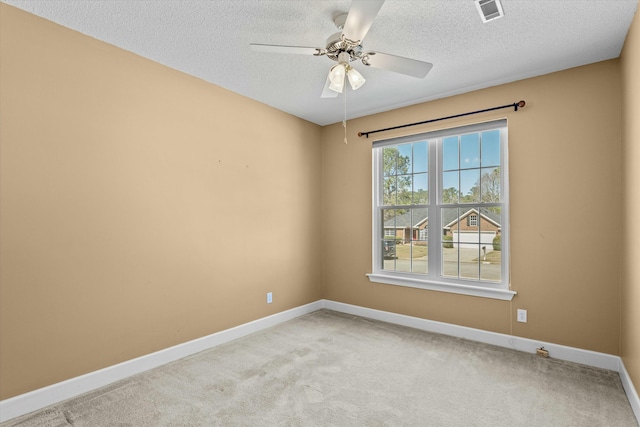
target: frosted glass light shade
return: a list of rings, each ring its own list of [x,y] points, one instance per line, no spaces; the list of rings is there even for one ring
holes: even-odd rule
[[[356,90],[362,86],[366,81],[362,75],[356,70],[352,68],[348,71],[348,76],[349,82],[353,90]]]
[[[344,83],[346,71],[346,66],[342,63],[336,65],[332,67],[329,73],[329,77],[330,83],[329,89],[339,93],[342,93],[344,87]]]

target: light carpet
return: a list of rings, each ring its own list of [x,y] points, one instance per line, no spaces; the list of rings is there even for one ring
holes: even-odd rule
[[[326,310],[320,310],[50,407],[6,422],[2,426],[372,426],[638,426],[621,384],[618,373],[427,332]]]

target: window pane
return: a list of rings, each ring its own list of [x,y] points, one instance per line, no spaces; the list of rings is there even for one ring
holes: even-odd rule
[[[502,221],[501,208],[497,206],[489,208],[483,208],[480,210],[481,216],[480,230],[481,236],[481,254],[480,277],[481,280],[500,282],[502,278],[501,271],[502,260],[501,243],[501,225]]]
[[[501,245],[482,245],[481,252],[480,279],[484,281],[490,281],[501,282],[501,251],[493,249]]]
[[[412,235],[412,272],[416,273],[427,274],[428,272],[428,246],[427,242],[428,238],[428,209],[424,208],[420,209],[413,209],[412,214],[412,222],[413,226]]]
[[[383,150],[383,174],[386,176],[391,176],[396,174],[397,166],[397,157],[398,151],[396,147],[384,147]]]
[[[442,146],[443,148],[443,170],[452,170],[460,168],[459,167],[458,138],[459,137],[452,137],[444,138]]]
[[[443,172],[442,197],[442,204],[453,204],[459,202],[459,171],[454,171],[452,172]]]
[[[501,225],[502,221],[501,212],[502,210],[500,206],[493,206],[495,207],[481,208],[480,211],[481,215],[487,219],[490,223],[483,223],[483,230],[487,230],[489,226],[494,231],[500,232]]]
[[[470,170],[460,170],[460,183],[461,203],[476,203],[480,201],[480,187],[479,189],[480,181],[480,169],[474,169]]]
[[[398,153],[397,170],[397,174],[406,174],[411,173],[412,169],[411,163],[412,153],[412,144],[411,143],[407,144],[397,145]]]
[[[382,247],[381,253],[382,257],[382,268],[385,270],[395,270],[395,246],[397,231],[396,219],[397,213],[395,209],[382,209],[382,223],[383,229],[382,233],[383,239],[381,243]]]
[[[411,204],[412,200],[412,175],[398,175],[397,180],[397,205],[407,205]]]
[[[500,166],[500,134],[499,130],[492,130],[494,131],[483,132],[482,135],[481,145],[482,147],[482,155],[481,162],[483,167],[490,166]]]
[[[452,243],[448,242],[442,244],[442,271],[441,275],[445,277],[458,277],[458,252],[457,248],[454,248]]]
[[[460,243],[459,257],[460,259],[460,278],[479,280],[479,268],[480,264],[479,257],[479,245],[470,243]]]
[[[457,233],[459,220],[458,219],[458,208],[441,208],[441,218],[442,224],[441,228],[443,231],[443,242],[453,241],[454,234]]]
[[[477,280],[479,277],[479,262],[480,232],[478,208],[467,208],[459,210],[460,215],[458,223],[458,234],[456,239],[458,251],[460,270],[460,277]]]
[[[397,242],[396,249],[396,271],[411,272],[412,250],[411,240],[406,241],[402,240]],[[410,229],[406,229],[407,233]]]
[[[382,270],[395,271],[395,240],[385,238],[382,242]]]
[[[442,248],[442,252],[441,256],[442,260],[442,276],[453,277],[458,277],[458,250],[457,246],[459,217],[458,208],[442,208],[441,212]]]
[[[395,237],[395,219],[396,213],[395,209],[382,209],[382,223],[383,231],[382,235],[386,237]]]
[[[421,174],[417,174],[413,176],[413,204],[428,204],[428,176],[425,172]]]
[[[427,142],[425,141],[413,143],[413,172],[417,173],[428,172],[428,157]]]
[[[459,223],[458,218],[458,208],[441,208],[440,211],[440,220],[442,221],[442,225],[440,226],[440,230],[442,230],[442,241],[445,245],[449,243],[452,245],[450,245],[451,249],[458,240],[458,227]]]
[[[498,166],[493,168],[485,168],[481,169],[481,182],[480,189],[482,202],[486,202],[488,203],[501,201],[501,182],[500,169]]]
[[[395,205],[397,200],[397,178],[394,176],[387,176],[389,177],[384,177],[383,182],[383,205]]]
[[[461,152],[460,159],[460,168],[474,168],[480,166],[480,141],[479,134],[475,133],[473,134],[464,135],[461,137],[460,148]]]
[[[413,256],[412,261],[412,272],[416,273],[427,274],[428,272],[428,253],[427,255],[428,247],[426,241],[413,241],[412,244],[412,252]]]
[[[426,236],[428,221],[428,208],[417,208],[412,210],[412,214],[411,225],[413,229],[412,240],[422,240],[427,241]],[[422,234],[421,231],[425,231]]]

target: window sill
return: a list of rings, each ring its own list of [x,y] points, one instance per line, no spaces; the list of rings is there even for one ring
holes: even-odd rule
[[[444,292],[509,301],[518,293],[511,290],[470,285],[447,283],[410,278],[373,273],[366,275],[371,282],[396,285],[411,287]]]

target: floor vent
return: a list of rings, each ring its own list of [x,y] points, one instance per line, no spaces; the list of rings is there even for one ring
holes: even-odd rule
[[[501,0],[475,0],[476,6],[480,14],[481,18],[484,23],[497,19],[505,15],[504,14],[500,1]]]

